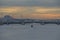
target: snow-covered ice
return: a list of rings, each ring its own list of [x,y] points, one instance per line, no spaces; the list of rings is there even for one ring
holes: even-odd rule
[[[32,28],[31,29],[31,24],[24,24],[26,25],[16,24],[4,25],[0,25],[0,40],[60,40],[60,25],[52,24],[41,25],[39,24],[34,23],[33,25],[35,26]]]

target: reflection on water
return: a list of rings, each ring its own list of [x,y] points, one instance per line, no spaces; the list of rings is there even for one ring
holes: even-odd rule
[[[0,40],[60,40],[59,36],[60,38],[60,25],[50,24],[45,25],[35,24],[34,22],[33,27],[34,28],[31,28],[31,24],[19,25],[21,24],[16,24],[4,25],[0,25]]]

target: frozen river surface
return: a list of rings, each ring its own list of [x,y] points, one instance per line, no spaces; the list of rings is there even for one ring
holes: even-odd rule
[[[18,24],[11,24],[9,25],[0,25],[0,40],[60,40],[60,25],[52,24],[41,25],[39,24],[33,24],[34,26],[35,27],[31,28],[31,24],[22,25]]]

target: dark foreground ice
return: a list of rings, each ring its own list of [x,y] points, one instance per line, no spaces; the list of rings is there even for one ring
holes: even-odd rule
[[[33,24],[34,26],[35,27],[31,28],[31,24],[22,25],[18,24],[12,24],[10,25],[0,25],[0,40],[60,40],[60,25],[51,24],[43,25],[37,24]]]

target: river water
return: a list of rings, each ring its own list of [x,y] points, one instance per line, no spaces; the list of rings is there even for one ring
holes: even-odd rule
[[[24,24],[26,25],[16,24],[4,25],[0,25],[0,40],[60,40],[60,25],[52,24],[41,25],[39,24],[34,23],[33,26],[33,28],[31,28],[31,24]]]

